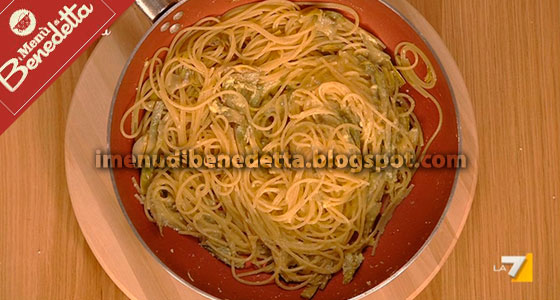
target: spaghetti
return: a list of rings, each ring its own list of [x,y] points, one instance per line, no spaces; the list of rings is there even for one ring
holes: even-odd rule
[[[280,0],[269,0],[236,8],[218,18],[210,17],[180,31],[169,46],[161,48],[146,62],[139,80],[136,100],[121,120],[121,131],[124,136],[135,140],[133,152],[137,154],[172,154],[191,149],[203,154],[298,153],[308,157],[315,151],[366,155],[384,153],[412,153],[418,157],[423,155],[441,127],[441,110],[437,101],[427,92],[437,81],[432,65],[419,48],[409,43],[398,45],[395,66],[380,40],[360,27],[357,13],[344,5],[324,3],[296,3]],[[243,284],[256,285],[274,283],[286,290],[303,289],[302,297],[311,298],[337,272],[342,271],[344,283],[348,283],[363,260],[362,251],[370,245],[374,250],[394,209],[412,189],[410,183],[415,169],[404,168],[373,172],[352,173],[345,169],[303,170],[285,169],[163,169],[142,169],[137,197],[143,203],[147,217],[161,228],[166,225],[183,234],[198,238],[202,246],[231,267],[232,275]],[[406,82],[433,101],[440,112],[440,126],[425,146],[422,130],[414,112],[415,100],[399,90]],[[427,66],[426,78],[420,79],[415,70],[421,60]],[[412,64],[407,57],[410,53],[416,59]],[[341,12],[356,20],[351,22]],[[130,132],[124,129],[130,123]]]

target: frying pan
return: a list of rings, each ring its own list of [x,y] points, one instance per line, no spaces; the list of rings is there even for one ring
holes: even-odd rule
[[[384,286],[402,272],[426,246],[442,219],[452,197],[459,169],[419,169],[411,181],[415,187],[407,198],[396,209],[381,238],[374,256],[369,255],[371,249],[366,249],[365,260],[349,284],[343,285],[341,273],[334,275],[326,288],[315,295],[314,300],[363,298]],[[249,286],[236,281],[231,274],[230,268],[214,257],[199,245],[197,239],[180,235],[173,230],[165,227],[161,236],[157,226],[146,218],[143,207],[134,196],[136,192],[131,182],[132,177],[139,178],[139,171],[131,169],[111,169],[111,175],[116,194],[124,213],[140,241],[175,278],[199,293],[212,299],[246,300],[251,299],[300,299],[301,290],[285,291],[273,284],[262,286]],[[204,17],[221,15],[233,8],[257,1],[253,0],[192,0],[174,3],[163,0],[137,0],[137,4],[154,23],[139,43],[125,66],[114,94],[108,125],[108,141],[110,153],[130,154],[134,142],[125,138],[120,134],[119,123],[125,112],[134,102],[138,80],[145,60],[153,56],[157,49],[169,45],[177,31],[193,24]],[[425,53],[434,66],[438,80],[436,85],[430,92],[440,101],[444,116],[442,129],[427,154],[460,154],[461,132],[458,123],[454,94],[445,72],[430,47],[416,30],[392,7],[383,1],[369,0],[328,0],[328,2],[345,4],[355,9],[360,16],[361,27],[378,36],[388,47],[386,51],[394,58],[393,51],[400,42],[406,41],[414,43]],[[402,89],[409,90],[417,103],[415,110],[426,137],[430,137],[439,122],[436,107],[406,84]],[[310,0],[314,2],[326,2],[319,0]]]

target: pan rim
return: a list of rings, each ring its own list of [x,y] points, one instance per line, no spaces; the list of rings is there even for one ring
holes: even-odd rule
[[[347,300],[355,300],[362,299],[381,289],[390,283],[403,273],[412,265],[428,246],[440,228],[442,223],[448,212],[455,194],[459,177],[461,171],[458,167],[455,171],[454,181],[445,207],[437,223],[422,245],[407,262],[391,275],[380,283],[356,296]],[[408,25],[427,47],[433,56],[444,77],[450,93],[455,112],[457,130],[458,150],[458,154],[463,153],[463,136],[459,108],[456,93],[448,74],[442,63],[441,59],[427,39],[413,23],[393,5],[387,0],[376,0],[387,7]],[[115,103],[125,75],[134,57],[149,35],[158,28],[165,18],[172,14],[190,0],[181,0],[173,5],[155,21],[142,37],[134,48],[122,70],[116,85],[111,102],[107,123],[107,149],[111,150],[111,128],[114,111]],[[129,216],[125,208],[119,193],[115,177],[113,168],[109,168],[110,177],[113,189],[119,205],[126,219],[134,234],[148,253],[176,280],[207,298],[214,300],[222,300],[191,284],[173,271],[152,251],[140,235]],[[317,2],[328,2],[328,0],[320,0]],[[296,0],[293,2],[299,2],[302,0]]]

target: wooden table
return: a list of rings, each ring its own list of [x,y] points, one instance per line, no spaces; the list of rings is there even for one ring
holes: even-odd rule
[[[560,87],[560,3],[556,0],[411,0],[412,4],[420,11],[441,35],[462,71],[474,105],[480,140],[480,173],[477,193],[468,222],[454,251],[440,272],[417,299],[560,299],[560,267],[559,263],[560,247]],[[66,71],[17,122],[0,137],[0,213],[0,299],[126,299],[125,295],[115,286],[96,261],[83,238],[73,213],[66,185],[63,152],[65,123],[73,89],[90,52],[87,52]],[[523,255],[529,252],[534,254],[534,283],[512,283],[506,274],[493,272],[493,265],[499,267],[501,255]]]

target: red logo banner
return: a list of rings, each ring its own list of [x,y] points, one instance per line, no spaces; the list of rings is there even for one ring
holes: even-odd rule
[[[0,4],[0,33],[3,43],[0,52],[0,134],[4,132],[59,75],[93,42],[111,25],[122,12],[132,4],[133,0],[52,0],[48,1],[38,0],[13,0],[8,3]]]

